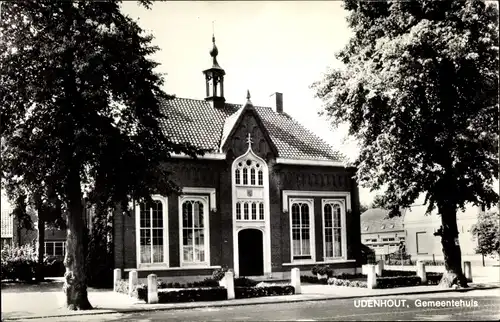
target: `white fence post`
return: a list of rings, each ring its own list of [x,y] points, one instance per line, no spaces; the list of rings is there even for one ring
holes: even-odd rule
[[[464,264],[464,272],[465,278],[466,278],[468,282],[472,282],[472,277],[471,262],[469,261],[465,261]]]
[[[121,281],[122,275],[121,269],[117,268],[115,268],[113,274],[113,286],[114,292],[117,292],[118,283]]]
[[[417,277],[418,275],[421,279],[422,284],[423,284],[427,283],[427,279],[426,272],[425,263],[422,261],[417,261]]]
[[[291,271],[291,285],[293,286],[295,290],[295,294],[301,294],[301,286],[300,273],[300,269],[298,268],[293,268]]]
[[[133,270],[129,272],[129,286],[128,293],[131,298],[138,283],[138,274],[137,270]]]
[[[377,263],[376,268],[376,273],[378,276],[382,276],[382,273],[384,269],[384,262],[385,261],[381,260]]]
[[[376,287],[377,283],[376,266],[371,264],[372,265],[368,265],[367,274],[367,285],[369,289],[377,288]]]
[[[227,298],[228,300],[233,299],[235,299],[234,279],[234,273],[231,271],[227,271],[229,272],[226,272],[224,277],[225,281],[225,286],[227,290]]]
[[[153,274],[149,274],[147,278],[147,303],[151,304],[158,303],[158,298],[157,279],[157,275]]]

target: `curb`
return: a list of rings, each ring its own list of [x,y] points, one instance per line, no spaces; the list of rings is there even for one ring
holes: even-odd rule
[[[10,321],[67,317],[93,315],[117,314],[136,313],[148,311],[163,311],[184,310],[206,308],[215,308],[239,306],[261,305],[268,304],[278,304],[304,302],[312,302],[334,300],[344,300],[360,298],[365,298],[391,296],[412,295],[427,294],[444,293],[467,292],[475,290],[488,290],[500,288],[500,285],[493,285],[495,286],[473,287],[458,289],[446,289],[428,290],[409,292],[400,292],[388,294],[374,294],[370,295],[366,294],[362,295],[342,296],[325,296],[317,298],[307,298],[286,300],[284,295],[283,299],[279,298],[277,300],[267,301],[263,300],[254,302],[235,302],[207,304],[201,304],[183,307],[182,306],[172,307],[159,307],[155,308],[151,307],[132,308],[120,309],[111,309],[100,311],[92,311],[70,314],[41,315],[35,316],[25,316],[1,319],[4,321]],[[317,295],[315,294],[306,294],[309,295]]]

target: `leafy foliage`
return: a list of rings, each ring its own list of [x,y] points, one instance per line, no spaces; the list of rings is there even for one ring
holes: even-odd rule
[[[345,2],[345,8],[349,11],[348,24],[355,34],[347,45],[336,57],[344,63],[344,68],[330,71],[323,80],[314,84],[317,94],[325,103],[325,112],[335,124],[349,123],[349,132],[360,142],[361,150],[357,163],[357,178],[362,184],[375,190],[386,188],[381,200],[397,215],[400,207],[410,206],[421,194],[425,194],[429,212],[436,207],[454,210],[468,203],[490,205],[498,201],[498,194],[493,191],[493,179],[498,177],[498,9],[481,1],[389,1],[361,2],[350,0]]]
[[[40,196],[42,200],[48,200],[50,190],[60,215],[66,213],[66,223],[70,232],[67,244],[66,265],[74,287],[65,288],[68,300],[80,303],[67,303],[70,308],[90,309],[85,290],[85,280],[80,269],[84,264],[83,244],[82,199],[87,196],[88,202],[104,209],[112,209],[119,203],[123,212],[128,209],[131,200],[151,201],[150,195],[156,193],[167,195],[180,191],[163,164],[174,153],[184,153],[193,157],[205,152],[184,142],[175,142],[159,126],[166,117],[162,111],[162,102],[173,97],[160,89],[164,82],[163,76],[153,71],[158,64],[148,57],[159,49],[151,45],[153,37],[144,33],[138,24],[120,11],[120,1],[55,1],[44,2],[29,0],[2,3],[0,26],[0,100],[2,119],[0,126],[2,162],[0,169],[3,183],[9,192],[21,188],[29,199]],[[139,1],[148,8],[152,1]]]
[[[472,226],[471,232],[475,237],[477,239],[478,245],[474,251],[479,254],[494,256],[495,255],[500,255],[500,215],[496,210],[491,212],[482,212],[478,217],[477,223]]]

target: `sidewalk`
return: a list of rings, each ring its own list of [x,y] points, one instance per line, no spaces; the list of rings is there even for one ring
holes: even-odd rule
[[[423,286],[373,290],[360,288],[343,287],[324,285],[302,285],[302,294],[296,295],[266,297],[220,301],[161,304],[149,304],[130,298],[125,294],[89,289],[89,299],[95,310],[83,311],[69,311],[64,306],[64,295],[61,290],[45,292],[2,292],[2,321],[54,317],[93,315],[116,313],[125,313],[156,310],[169,310],[251,305],[261,304],[284,303],[338,299],[344,299],[364,297],[387,296],[449,292],[461,292],[480,289],[487,289],[500,288],[500,284],[470,284],[471,288],[454,290],[438,288],[438,286]]]

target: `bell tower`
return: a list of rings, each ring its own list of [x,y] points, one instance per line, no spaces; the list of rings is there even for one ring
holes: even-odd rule
[[[218,50],[215,43],[215,36],[213,35],[212,39],[213,45],[210,51],[210,55],[212,58],[212,67],[203,71],[205,76],[206,86],[206,96],[205,100],[212,102],[215,108],[223,107],[225,102],[224,93],[224,78],[225,72],[219,65],[217,61]]]

